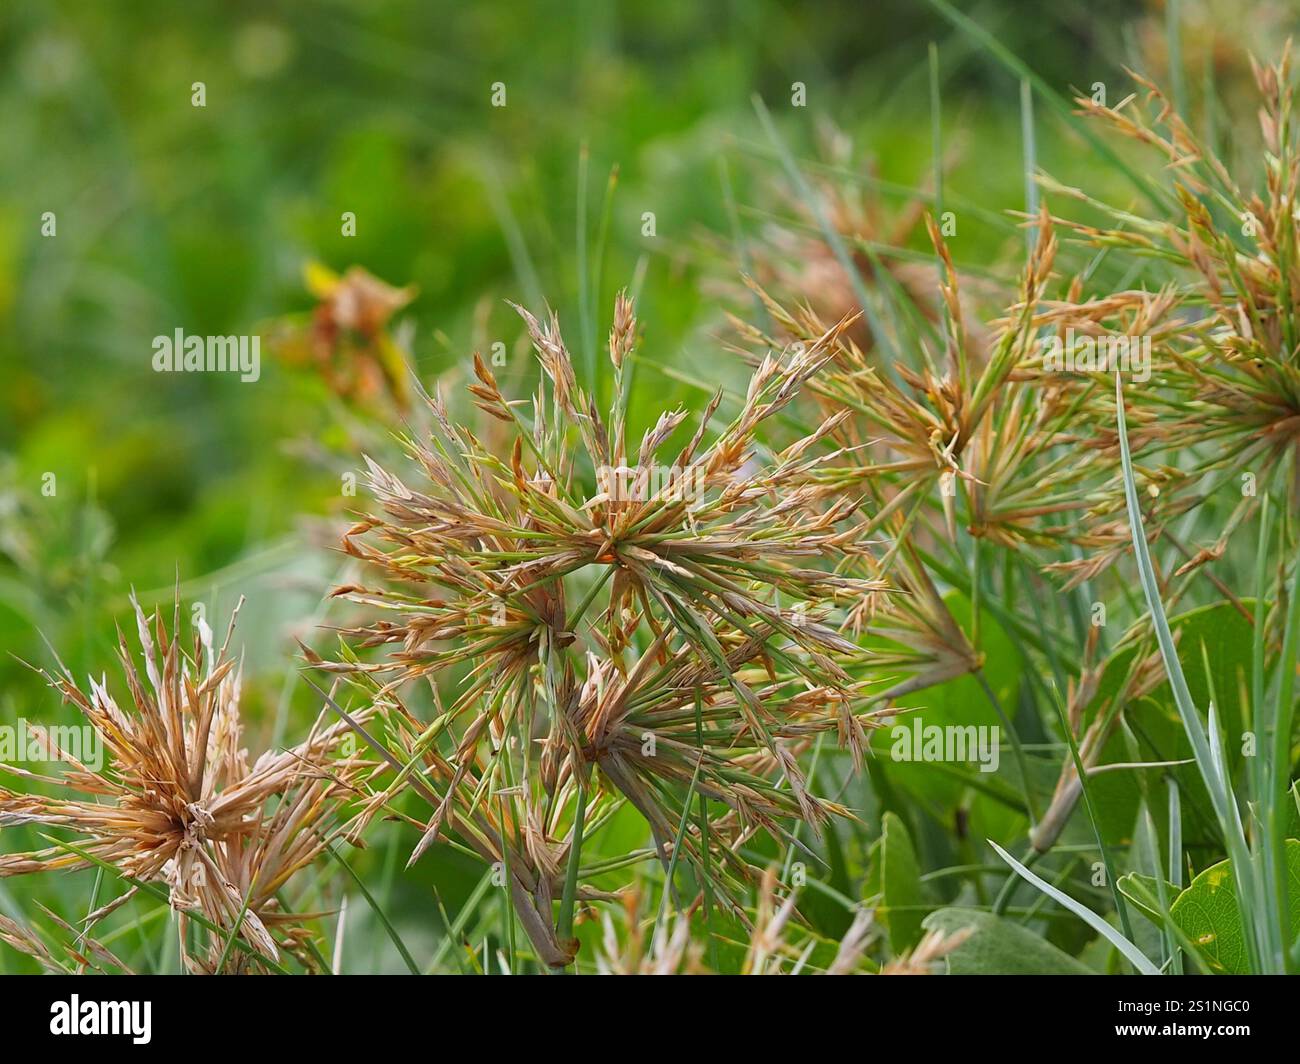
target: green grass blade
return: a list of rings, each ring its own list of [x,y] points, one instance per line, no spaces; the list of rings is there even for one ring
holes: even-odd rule
[[[890,375],[900,384],[894,364],[898,357],[892,338],[886,331],[873,299],[841,235],[826,215],[819,197],[809,184],[776,127],[766,106],[760,97],[754,95],[753,105],[765,132],[776,149],[789,179],[803,203],[807,205],[816,219],[823,236],[852,286],[856,298],[865,315],[877,344],[886,355],[882,361]]]
[[[1168,778],[1169,810],[1168,841],[1169,847],[1168,878],[1170,883],[1180,889],[1183,884],[1183,856],[1181,806],[1180,793],[1177,782],[1172,775]],[[1172,960],[1172,971],[1176,974],[1183,974],[1182,954],[1181,949],[1174,953]]]
[[[1148,178],[1128,164],[1089,126],[1074,115],[1072,105],[986,29],[977,22],[955,8],[946,0],[929,0],[932,6],[960,31],[976,42],[1017,78],[1029,82],[1035,90],[1067,124],[1082,136],[1097,155],[1127,177],[1154,206],[1164,206],[1166,199],[1164,193]]]
[[[411,974],[420,975],[421,971],[395,928],[364,883],[343,857],[336,852],[332,845],[327,844],[325,848],[327,853],[345,870],[379,920],[398,951]]]
[[[1142,975],[1159,975],[1160,971],[1134,944],[1094,912],[1040,878],[991,840],[986,841],[1013,870],[1028,882],[1081,919],[1108,940]]]
[[[151,883],[135,879],[124,874],[114,866],[72,843],[66,842],[47,835],[41,835],[50,843],[100,867],[125,883],[135,886],[142,892],[170,906],[170,899],[166,891]],[[291,974],[283,965],[259,952],[253,945],[240,937],[235,939],[242,949],[259,958],[260,962],[279,974]],[[183,914],[196,924],[217,935],[223,934],[223,930],[200,913],[188,910]]]
[[[1066,738],[1080,784],[1081,795],[1105,869],[1107,880],[1121,925],[1122,932],[1131,939],[1133,932],[1126,904],[1118,888],[1118,881],[1108,847],[1103,836],[1097,816],[1088,781],[1088,772],[1081,757],[1059,690],[1054,692],[1053,702],[1057,711],[1060,726]]]
[[[215,970],[218,975],[222,973],[232,951],[238,930],[241,928],[249,907],[256,886],[257,876],[254,875],[242,901],[240,910],[226,939],[221,956]]]
[[[1193,750],[1194,757],[1213,804],[1227,851],[1231,859],[1240,899],[1258,897],[1260,893],[1254,880],[1248,846],[1242,832],[1235,798],[1217,765],[1206,730],[1195,709],[1163,606],[1145,535],[1126,430],[1122,378],[1116,373],[1117,424],[1126,501],[1131,535],[1143,590],[1179,717]],[[1241,908],[1246,940],[1256,963],[1260,961],[1258,939],[1251,926],[1251,906],[1243,904]]]

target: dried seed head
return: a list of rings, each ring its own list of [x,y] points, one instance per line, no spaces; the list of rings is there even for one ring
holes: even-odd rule
[[[303,743],[279,753],[266,752],[250,765],[239,718],[240,671],[224,645],[217,651],[207,624],[202,624],[188,653],[157,615],[150,619],[132,597],[145,677],[123,639],[119,654],[130,700],[119,704],[104,680],[90,680],[85,693],[67,672],[43,675],[81,714],[108,756],[96,770],[58,750],[66,769],[60,777],[38,777],[53,787],[51,796],[0,789],[0,822],[53,825],[78,832],[77,852],[56,845],[37,852],[0,855],[0,877],[108,863],[127,879],[163,884],[181,919],[181,949],[187,964],[196,971],[210,970],[234,927],[254,952],[242,959],[255,965],[258,955],[276,961],[280,948],[299,950],[309,935],[292,913],[282,910],[277,894],[292,875],[318,857],[340,799],[351,792],[368,763],[340,751],[347,727],[317,723]],[[204,956],[190,955],[185,930],[193,911],[218,930],[207,932],[209,949]],[[0,768],[20,777],[34,778],[30,771],[6,764]]]

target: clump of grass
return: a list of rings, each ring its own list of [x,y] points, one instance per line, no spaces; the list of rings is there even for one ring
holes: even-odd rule
[[[851,341],[838,343],[832,365],[808,389],[826,411],[844,416],[837,429],[852,461],[819,472],[822,482],[843,492],[867,491],[878,504],[876,524],[894,531],[896,543],[934,511],[954,541],[959,504],[965,503],[965,532],[998,547],[1051,553],[1076,542],[1095,547],[1081,518],[1103,512],[1096,467],[1069,454],[1071,445],[1081,442],[1077,427],[1090,411],[1090,391],[1073,382],[1043,372],[1040,309],[1052,277],[1057,245],[1047,212],[1035,219],[1039,235],[1014,300],[1004,316],[979,325],[990,334],[987,345],[974,343],[959,292],[960,281],[943,237],[931,222],[944,313],[938,353],[921,337],[914,352],[919,367],[895,363],[896,381]],[[790,311],[767,298],[766,309],[786,334],[806,339],[823,326],[810,310]],[[763,347],[774,341],[759,329],[737,322],[741,335]]]
[[[98,866],[131,884],[60,946],[78,967],[129,970],[87,931],[138,891],[165,895],[179,913],[184,961],[193,971],[278,970],[284,950],[321,969],[304,914],[290,914],[279,888],[326,852],[352,876],[412,972],[421,969],[359,874],[338,857],[331,840],[359,841],[381,816],[411,831],[410,863],[457,850],[488,867],[454,922],[437,898],[444,938],[434,966],[450,952],[459,965],[471,921],[496,942],[505,971],[578,965],[612,973],[931,974],[975,935],[1039,917],[1048,901],[1083,921],[1134,971],[1213,967],[1171,914],[1190,854],[1226,854],[1245,956],[1254,971],[1297,968],[1288,886],[1299,603],[1284,560],[1270,578],[1269,547],[1293,555],[1297,443],[1300,442],[1296,302],[1299,180],[1288,51],[1276,68],[1256,68],[1264,100],[1262,193],[1245,192],[1154,86],[1142,80],[1147,108],[1078,101],[1085,110],[1169,161],[1170,187],[1139,182],[1165,218],[1114,209],[1046,180],[1056,202],[1072,198],[1113,219],[1100,225],[1055,218],[1037,203],[1031,84],[1023,68],[1028,261],[991,310],[987,291],[968,299],[970,279],[930,220],[932,254],[905,247],[924,216],[924,201],[943,209],[937,50],[931,52],[935,187],[891,216],[838,185],[842,164],[808,182],[757,104],[794,188],[798,222],[776,230],[772,247],[742,247],[761,324],[734,322],[753,374],[734,408],[716,393],[694,420],[683,409],[630,425],[630,376],[639,330],[630,299],[618,297],[608,338],[609,367],[598,366],[582,207],[581,376],[555,318],[520,311],[542,372],[537,392],[520,400],[480,356],[469,391],[486,423],[456,424],[442,400],[421,394],[389,322],[412,296],[358,270],[308,273],[321,306],[283,338],[285,355],[311,362],[343,403],[371,407],[375,422],[401,415],[405,456],[372,449],[370,510],[343,537],[349,569],[334,597],[350,602],[335,654],[304,649],[311,667],[340,680],[323,700],[340,721],[251,766],[239,746],[238,669],[202,625],[191,654],[136,607],[145,678],[123,646],[130,702],[120,710],[101,681],[83,695],[66,671],[49,681],[89,717],[113,750],[112,768],[92,773],[82,763],[48,783],[55,797],[0,791],[0,823],[76,828],[77,841],[0,859],[0,874]],[[946,804],[882,765],[865,775],[872,731],[930,690],[960,717],[962,685],[993,704],[1013,749],[1022,801],[1001,781],[942,766],[959,797]],[[1208,649],[1182,645],[1166,606],[1213,586],[1254,627],[1250,678],[1210,676]],[[1123,392],[1104,370],[1061,372],[1044,361],[1044,339],[1149,336],[1159,363],[1150,386]],[[1126,772],[1140,791],[1134,859],[1157,874],[1119,880],[1092,788],[1101,772]],[[984,879],[991,873],[967,836],[985,797],[1016,814],[996,830],[1028,841],[1021,862],[989,840],[1013,872],[990,907]],[[1240,703],[1264,742],[1244,795],[1234,788],[1214,685],[1240,687]],[[1191,757],[1114,760],[1116,740],[1154,748],[1143,728],[1166,680]],[[1240,525],[1260,521],[1255,597],[1248,605],[1216,571]],[[1244,469],[1262,485],[1189,550],[1175,521],[1192,530],[1217,518],[1214,494]],[[926,932],[919,913],[944,900],[994,911],[977,928]],[[1068,883],[1095,845],[1119,928]],[[872,845],[858,812],[897,808],[929,830]],[[52,971],[68,970],[41,937],[0,917],[0,938]],[[1169,782],[1168,878],[1149,811],[1148,771]],[[1082,804],[1093,830],[1060,867],[1038,876]],[[796,857],[824,847],[835,883],[787,875]],[[1158,957],[1137,947],[1126,897],[1162,932]],[[1128,628],[1116,639],[1085,614],[1128,597]],[[1200,650],[1210,699],[1197,704],[1179,656]],[[831,924],[800,912],[799,886],[841,906]],[[1073,277],[1059,241],[1064,227],[1095,257]],[[1014,705],[993,689],[995,619]],[[970,861],[922,875],[917,855],[963,853]],[[1016,876],[1043,898],[1029,910],[1010,909]],[[381,758],[378,764],[342,750],[350,729]],[[581,957],[578,934],[599,915],[591,957]],[[1124,583],[1131,548],[1146,609]],[[1028,724],[1047,756],[1026,754],[1018,733]],[[635,845],[602,846],[634,823]]]
[[[382,586],[345,586],[335,593],[363,605],[373,619],[344,633],[353,648],[383,648],[384,659],[315,663],[369,683],[367,697],[388,710],[389,734],[376,740],[433,807],[411,860],[449,831],[485,858],[507,864],[516,910],[540,957],[554,967],[573,959],[572,907],[589,872],[582,864],[582,843],[626,802],[642,814],[665,869],[692,868],[698,890],[743,917],[734,885],[756,875],[737,850],[757,830],[790,839],[789,820],[819,825],[844,807],[809,792],[797,756],[818,733],[833,731],[860,755],[874,718],[860,711],[862,687],[845,668],[860,652],[831,616],[882,590],[881,581],[834,571],[862,550],[862,529],[846,520],[857,503],[825,499],[813,475],[828,459],[816,449],[845,419],[837,414],[779,452],[768,451],[756,436],[830,360],[841,329],[831,329],[805,348],[759,362],[739,413],[714,430],[721,392],[688,434],[685,410],[666,411],[632,446],[625,364],[638,338],[631,302],[618,298],[608,345],[614,387],[607,418],[579,384],[555,317],[544,323],[521,309],[544,373],[542,383],[527,405],[508,400],[481,358],[471,390],[481,409],[511,432],[505,451],[489,449],[429,398],[436,431],[429,440],[407,439],[411,471],[400,476],[371,462],[368,479],[381,508],[348,530],[344,550],[387,578]],[[410,681],[442,679],[461,669],[461,690],[429,725],[416,719],[394,695]]]
[[[1258,481],[1258,490],[1243,491],[1217,542],[1189,559],[1179,574],[1222,556],[1228,535],[1254,512],[1266,491],[1293,494],[1285,475],[1300,440],[1300,321],[1294,296],[1300,289],[1300,224],[1293,208],[1300,181],[1289,43],[1276,66],[1253,65],[1259,95],[1263,161],[1255,177],[1263,193],[1241,186],[1215,151],[1198,136],[1155,84],[1134,73],[1143,101],[1134,94],[1111,108],[1084,97],[1076,101],[1081,111],[1164,158],[1169,184],[1169,211],[1151,218],[1115,208],[1081,191],[1046,182],[1063,199],[1086,204],[1110,220],[1100,225],[1061,221],[1093,245],[1133,261],[1157,264],[1172,277],[1160,294],[1130,291],[1061,304],[1060,316],[1097,332],[1130,310],[1139,316],[1119,326],[1155,336],[1163,359],[1158,388],[1133,392],[1130,430],[1133,453],[1156,449],[1179,452],[1191,459],[1159,488],[1164,496],[1176,491],[1184,511],[1246,472]]]
[[[983,658],[978,631],[982,595],[1009,560],[1032,571],[1089,564],[1073,577],[1075,584],[1095,575],[1121,552],[1125,534],[1119,478],[1102,464],[1105,444],[1078,426],[1095,408],[1096,382],[1057,378],[1043,370],[1040,309],[1052,281],[1057,244],[1050,218],[1044,210],[1035,220],[1038,235],[1009,310],[973,328],[959,294],[960,280],[937,225],[930,225],[943,312],[938,353],[918,333],[913,351],[917,369],[896,361],[891,374],[841,332],[831,362],[806,388],[824,418],[832,419],[841,453],[812,474],[828,497],[865,502],[871,513],[863,531],[875,538],[875,549],[852,560],[902,593],[876,599],[875,633],[893,646],[872,658],[873,676],[895,676],[873,696],[884,703],[970,673],[982,678]],[[804,343],[825,328],[807,304],[793,311],[760,290],[768,316],[781,336]],[[952,587],[954,572],[971,597],[974,621],[969,634],[956,622],[941,587]],[[737,320],[733,322],[750,355],[780,341],[762,328]],[[871,617],[854,615],[854,627]]]
[[[352,737],[347,725],[318,720],[305,740],[281,753],[266,752],[251,764],[243,743],[239,708],[241,669],[229,651],[235,616],[219,649],[207,624],[200,619],[192,648],[184,649],[178,636],[179,602],[169,635],[160,613],[151,618],[133,601],[144,676],[123,637],[118,654],[129,698],[119,703],[102,677],[82,690],[66,667],[43,676],[82,715],[106,753],[106,764],[93,769],[35,729],[51,759],[65,766],[61,775],[45,776],[11,764],[0,768],[31,783],[48,785],[51,795],[0,789],[0,826],[35,825],[73,831],[76,843],[59,842],[38,851],[0,855],[0,876],[101,867],[132,885],[86,918],[83,934],[146,887],[159,883],[178,917],[181,956],[192,972],[256,968],[279,961],[281,949],[303,957],[310,938],[305,917],[285,909],[280,894],[289,879],[323,853],[340,800],[352,796],[369,763],[343,749]],[[199,945],[191,945],[191,918]]]
[[[833,362],[807,388],[825,415],[844,414],[834,437],[847,459],[816,471],[828,494],[866,495],[874,516],[868,527],[886,546],[869,565],[908,593],[884,601],[874,629],[900,647],[871,664],[907,673],[876,696],[888,700],[983,668],[979,613],[985,605],[1012,629],[1026,658],[1050,667],[1057,689],[1038,679],[1046,729],[1064,730],[1069,751],[1045,815],[1037,817],[1028,763],[1004,714],[1022,776],[1033,863],[1055,844],[1129,712],[1171,677],[1185,731],[1213,803],[1243,905],[1243,927],[1255,971],[1287,969],[1284,827],[1293,716],[1285,640],[1280,671],[1267,683],[1263,648],[1276,647],[1282,610],[1249,609],[1212,570],[1233,534],[1273,491],[1294,500],[1297,441],[1294,300],[1299,223],[1292,209],[1299,181],[1288,46],[1276,68],[1256,67],[1265,158],[1260,194],[1245,193],[1152,84],[1140,78],[1153,114],[1143,114],[1127,100],[1112,109],[1082,97],[1078,106],[1167,157],[1172,190],[1166,194],[1152,181],[1153,204],[1173,209],[1169,219],[1107,208],[1081,191],[1043,180],[1050,192],[1110,213],[1109,228],[1052,218],[1045,205],[1024,218],[1037,235],[1021,283],[1003,318],[987,323],[988,345],[972,344],[956,270],[935,226],[931,229],[944,312],[941,329],[913,328],[894,361],[841,336]],[[1074,623],[1079,652],[1061,653],[1058,632],[1039,633],[1016,616],[1017,583],[1033,596],[1044,572],[1063,576],[1062,594],[1091,587],[1127,556],[1137,549],[1150,610],[1180,599],[1200,576],[1254,623],[1258,642],[1251,712],[1271,748],[1264,766],[1251,765],[1258,826],[1243,836],[1211,712],[1208,730],[1190,707],[1168,626],[1141,615],[1115,648],[1102,647],[1103,632]],[[1145,336],[1158,369],[1150,385],[1132,390],[1126,420],[1108,367],[1065,372],[1046,363],[1044,339],[1068,332],[1098,341]],[[762,351],[782,337],[800,341],[821,331],[812,291],[794,292],[799,304],[779,301],[756,286],[768,326],[734,323],[742,339]],[[1210,547],[1188,548],[1172,524],[1194,528],[1215,490],[1239,476],[1248,480]],[[1056,230],[1063,225],[1100,252],[1083,272],[1062,282],[1055,274]],[[1105,254],[1132,279],[1148,258],[1163,281],[1155,290],[1121,284],[1090,292]],[[943,587],[964,590],[974,607],[970,636],[948,616]],[[1177,552],[1167,587],[1146,554],[1157,543]],[[1102,695],[1103,653],[1130,657]],[[858,304],[890,299],[888,283],[877,272]],[[1121,935],[1115,947],[1143,972],[1155,967]],[[1106,766],[1140,772],[1180,764],[1163,760]],[[1284,562],[1277,572],[1277,599],[1284,604],[1291,598]],[[1121,927],[1129,934],[1127,907],[1111,884]],[[1108,871],[1113,861],[1096,824],[1093,832]]]
[[[1234,889],[1244,964],[1251,972],[1282,974],[1294,970],[1298,959],[1290,919],[1287,827],[1291,820],[1296,632],[1295,590],[1284,560],[1277,566],[1273,609],[1269,612],[1263,592],[1274,531],[1268,500],[1273,493],[1287,499],[1284,515],[1293,512],[1298,442],[1295,291],[1300,223],[1292,207],[1300,178],[1288,42],[1276,66],[1253,65],[1261,100],[1264,195],[1243,192],[1212,148],[1202,144],[1156,85],[1135,74],[1149,108],[1138,108],[1132,96],[1113,108],[1080,98],[1080,109],[1166,157],[1172,178],[1171,217],[1153,220],[1110,208],[1073,189],[1055,189],[1110,214],[1114,228],[1068,223],[1093,244],[1132,256],[1157,260],[1175,277],[1158,296],[1129,292],[1062,305],[1061,314],[1095,326],[1121,307],[1155,309],[1148,322],[1166,321],[1161,350],[1169,361],[1156,389],[1125,390],[1118,375],[1115,382],[1116,431],[1131,535],[1149,618],[1179,717],[1206,793]],[[1184,468],[1166,481],[1178,494],[1163,511],[1200,509],[1227,480],[1258,479],[1260,490],[1241,490],[1214,544],[1188,556],[1172,576],[1184,577],[1219,561],[1239,524],[1258,511],[1261,527],[1253,609],[1253,652],[1246,724],[1261,738],[1261,750],[1248,769],[1244,802],[1232,782],[1210,676],[1211,702],[1199,707],[1191,695],[1162,597],[1167,593],[1150,551],[1160,534],[1147,532],[1132,449],[1181,453]],[[1203,967],[1206,963],[1172,918],[1165,882],[1157,875],[1158,895],[1140,883],[1133,888],[1166,932],[1161,962],[1180,966],[1180,950],[1189,949]],[[1139,971],[1158,969],[1131,941],[1131,936],[1111,939]],[[1287,548],[1295,529],[1284,520],[1276,540]],[[1059,899],[1091,923],[1099,917],[1069,899]],[[1051,889],[1012,860],[1016,872],[1049,894]],[[1126,426],[1133,417],[1142,419],[1133,433]]]

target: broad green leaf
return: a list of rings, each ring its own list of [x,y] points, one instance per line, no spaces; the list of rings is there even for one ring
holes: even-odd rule
[[[1250,974],[1250,966],[1244,938],[1236,885],[1230,860],[1224,860],[1202,871],[1174,901],[1170,911],[1175,922],[1200,951],[1211,971],[1220,974]],[[1286,845],[1288,872],[1288,902],[1292,927],[1300,926],[1300,841],[1288,838]]]
[[[948,907],[933,912],[923,920],[923,928],[953,935],[963,929],[971,929],[970,937],[946,957],[948,974],[1085,975],[1094,973],[1080,962],[1021,925],[986,911]]]
[[[1295,838],[1300,838],[1300,781],[1292,785],[1289,793],[1290,801],[1286,803],[1287,807],[1285,814],[1287,826],[1285,834],[1288,839]]]
[[[913,947],[920,938],[922,919],[924,915],[922,890],[915,851],[904,824],[896,814],[888,811],[883,818],[879,854],[882,901],[877,913],[888,928],[891,946],[896,954]]]
[[[1117,882],[1118,889],[1139,911],[1158,927],[1162,926],[1163,922],[1161,915],[1155,906],[1159,897],[1157,881],[1154,877],[1137,873],[1129,873],[1119,878]],[[1176,886],[1166,881],[1165,888],[1167,897],[1176,898],[1179,892]]]

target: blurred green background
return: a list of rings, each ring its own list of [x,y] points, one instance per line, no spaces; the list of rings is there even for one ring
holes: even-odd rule
[[[595,277],[602,324],[618,287],[635,285],[645,334],[633,422],[641,425],[673,403],[700,404],[703,390],[740,377],[718,340],[726,300],[711,294],[740,274],[736,246],[793,217],[776,160],[751,103],[760,93],[800,159],[817,158],[828,127],[842,131],[853,168],[911,187],[933,172],[928,47],[938,46],[948,193],[993,215],[1025,207],[1018,82],[923,0],[797,4],[683,0],[458,4],[412,0],[79,3],[8,0],[0,10],[0,642],[0,719],[67,720],[56,699],[18,659],[50,666],[42,632],[78,676],[114,672],[115,621],[127,625],[127,593],[135,587],[146,606],[170,600],[177,581],[185,609],[201,601],[218,631],[240,594],[249,747],[259,750],[308,720],[316,706],[294,679],[293,639],[329,619],[321,597],[342,570],[330,543],[352,501],[340,495],[338,460],[375,433],[309,372],[284,366],[264,343],[260,381],[151,371],[152,338],[161,334],[249,334],[312,306],[301,271],[313,259],[339,271],[355,263],[393,284],[418,286],[419,296],[400,316],[421,378],[456,386],[474,350],[505,342],[518,395],[532,363],[507,300],[558,309],[572,343],[581,332],[579,276]],[[1045,3],[958,3],[1060,93],[1104,81],[1122,96],[1121,64],[1161,68],[1162,5],[1116,0]],[[1037,115],[1038,163],[1064,181],[1120,188],[1049,112]],[[959,262],[1007,274],[1020,237],[971,213],[950,243]],[[579,255],[581,227],[594,247],[611,168],[619,167],[604,253]],[[1189,36],[1225,5],[1185,3]],[[1288,6],[1264,4],[1254,33],[1292,19]],[[0,884],[5,910],[38,886]],[[807,107],[791,107],[792,83],[806,85]],[[342,212],[356,213],[356,236],[341,235]],[[490,106],[494,82],[505,84],[506,107]],[[193,83],[204,82],[206,107],[191,105]],[[55,213],[57,235],[42,236],[44,212]],[[643,236],[644,212],[655,214],[655,236]]]

